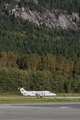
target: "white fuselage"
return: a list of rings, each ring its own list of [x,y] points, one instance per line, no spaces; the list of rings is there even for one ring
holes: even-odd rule
[[[27,96],[40,96],[38,97],[47,96],[56,96],[56,94],[54,93],[49,92],[51,91],[27,91],[23,89],[25,88],[20,88],[20,90],[22,94],[22,95]]]

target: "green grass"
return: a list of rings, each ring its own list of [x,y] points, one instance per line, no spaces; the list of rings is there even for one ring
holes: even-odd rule
[[[48,97],[50,98],[46,97],[40,98],[33,97],[29,97],[19,96],[15,95],[17,96],[0,96],[0,104],[5,104],[18,103],[36,103],[49,102],[80,102],[80,98],[66,98],[68,97],[60,98]]]
[[[65,95],[68,97],[80,97],[80,93],[57,93],[58,98],[59,97],[63,97]]]
[[[13,93],[15,94],[11,93],[0,93],[0,104],[4,104],[17,103],[34,103],[49,102],[54,102],[52,103],[57,102],[80,102],[80,98],[67,98],[70,97],[80,97],[80,94],[78,93],[71,94],[73,93],[66,94],[66,97],[64,97],[62,96],[64,96],[64,93],[60,93],[56,95],[58,96],[55,98],[56,97],[45,97],[41,98],[33,97],[25,97],[23,96],[19,93]],[[57,98],[59,97],[63,97],[61,98]]]

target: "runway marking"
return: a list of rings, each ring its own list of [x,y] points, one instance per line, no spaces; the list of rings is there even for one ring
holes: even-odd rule
[[[71,108],[69,107],[59,107],[62,108]]]

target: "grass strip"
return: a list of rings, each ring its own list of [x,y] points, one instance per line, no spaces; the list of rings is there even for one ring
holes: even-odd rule
[[[4,97],[1,96],[0,99],[0,104],[5,104],[18,103],[39,103],[44,102],[42,103],[47,102],[80,102],[80,98],[66,98],[68,97],[62,98],[49,98],[45,97],[45,99],[43,96],[43,98],[29,97],[25,97],[21,96],[23,97],[17,96],[10,96],[6,97],[8,96]]]

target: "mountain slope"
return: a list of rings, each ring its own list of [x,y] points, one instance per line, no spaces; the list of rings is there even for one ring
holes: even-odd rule
[[[28,20],[31,22],[37,23],[35,24],[42,26],[40,25],[44,25],[51,28],[55,28],[70,29],[79,29],[80,27],[80,16],[79,18],[80,10],[80,4],[79,0],[71,0],[66,2],[66,0],[49,0],[51,1],[47,0],[48,1],[42,0],[44,1],[40,0],[41,1],[37,0],[9,0],[9,1],[5,3],[5,0],[3,0],[2,4],[4,7],[3,11],[4,11],[11,15],[15,15],[15,17],[17,17],[21,19]]]
[[[28,0],[23,0],[19,1],[15,0],[2,0],[0,6],[0,30],[0,51],[2,51],[9,52],[9,51],[13,52],[17,54],[31,54],[36,53],[40,55],[50,53],[57,56],[60,55],[66,56],[65,57],[73,60],[79,58],[80,56],[80,37],[79,22],[80,24],[79,12],[77,12],[79,9],[80,2],[76,0],[79,3],[77,7],[73,4],[76,9],[76,10],[70,14],[69,11],[62,10],[58,10],[55,4],[51,4],[54,5],[54,8],[50,6],[50,2],[49,4],[47,3],[52,1],[35,1],[32,2]],[[63,1],[59,4],[57,5],[63,4],[65,0],[60,0]],[[58,0],[52,0],[54,1],[58,2],[60,1]],[[68,2],[64,5],[68,5],[69,1]],[[66,6],[66,8],[67,10],[69,6]],[[58,6],[59,9],[62,9],[60,8],[62,7]],[[72,0],[70,1],[74,1],[75,0]],[[44,2],[44,6],[43,3]]]

